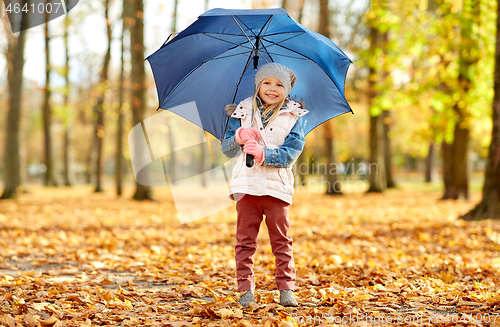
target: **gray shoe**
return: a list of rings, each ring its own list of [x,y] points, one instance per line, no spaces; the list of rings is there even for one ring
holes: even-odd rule
[[[298,305],[293,293],[293,290],[289,289],[287,290],[280,290],[280,303],[282,306],[297,307]]]
[[[248,290],[247,292],[242,295],[241,295],[239,299],[239,303],[244,307],[245,307],[249,306],[251,302],[255,302],[256,304],[256,301],[254,297],[254,291],[252,290]]]

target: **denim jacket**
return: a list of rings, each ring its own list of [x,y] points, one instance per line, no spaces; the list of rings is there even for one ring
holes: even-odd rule
[[[270,149],[264,148],[264,162],[261,166],[280,168],[290,168],[302,152],[305,142],[305,138],[302,126],[302,117],[298,117],[297,121],[286,138],[284,143],[277,149]],[[230,117],[228,122],[227,127],[222,144],[222,150],[225,155],[230,158],[236,157],[242,152],[242,147],[235,142],[235,132],[241,125],[240,119]],[[265,118],[263,116],[263,125],[266,126],[268,122],[264,123]],[[261,116],[263,111],[260,108]]]

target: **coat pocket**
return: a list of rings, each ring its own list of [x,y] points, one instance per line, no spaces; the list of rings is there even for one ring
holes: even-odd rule
[[[279,168],[278,171],[279,177],[280,175],[281,182],[285,185],[287,184],[288,180],[288,178],[287,173],[285,168]]]

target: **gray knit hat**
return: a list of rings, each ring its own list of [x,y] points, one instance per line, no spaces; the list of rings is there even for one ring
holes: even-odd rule
[[[292,70],[285,66],[281,64],[272,62],[272,63],[266,64],[260,67],[255,76],[255,85],[256,89],[262,80],[268,77],[274,77],[281,81],[285,89],[285,96],[288,96],[290,92],[293,88],[295,84],[296,80],[296,76]]]

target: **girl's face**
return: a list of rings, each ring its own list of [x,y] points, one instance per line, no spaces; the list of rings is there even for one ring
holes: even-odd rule
[[[286,95],[285,93],[285,89],[282,83],[277,78],[273,77],[268,77],[262,80],[260,88],[258,94],[261,100],[267,105],[271,105],[279,103],[283,101]]]

